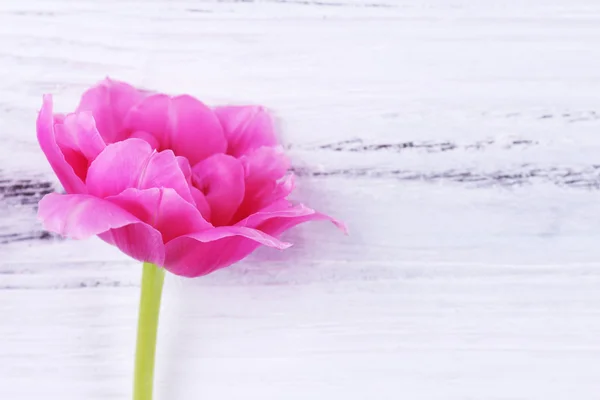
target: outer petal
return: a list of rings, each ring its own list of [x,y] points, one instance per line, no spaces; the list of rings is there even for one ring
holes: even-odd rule
[[[77,111],[88,111],[92,112],[99,131],[106,143],[113,143],[127,138],[130,132],[124,131],[124,119],[130,109],[148,95],[148,92],[139,90],[128,84],[107,78],[84,93],[78,106]]]
[[[170,145],[176,154],[188,158],[192,166],[210,156],[219,153],[224,153],[227,148],[227,143],[221,125],[212,110],[196,99],[187,95],[172,98],[172,107],[173,109],[170,130]]]
[[[144,189],[158,187],[172,188],[183,198],[190,203],[194,203],[186,178],[173,152],[169,150],[158,153],[152,150],[148,143],[140,139],[127,139],[127,140],[109,145],[94,161],[91,165],[88,172],[87,186],[91,194],[101,197],[116,195],[128,188]]]
[[[103,238],[107,237],[125,253],[138,260],[153,262],[162,265],[164,258],[164,246],[159,232],[119,206],[108,201],[87,195],[62,195],[53,193],[46,196],[40,201],[38,215],[46,229],[74,239],[83,239],[95,235],[102,234]]]
[[[338,228],[347,233],[347,227],[341,222],[333,218],[309,208],[301,204],[294,205],[286,200],[281,200],[239,222],[236,226],[243,226],[258,229],[272,236],[278,236],[287,230],[299,224],[310,221],[324,220],[332,222]]]
[[[161,267],[164,263],[164,245],[161,240],[160,233],[152,229],[148,229],[147,225],[143,224],[132,224],[119,228],[115,228],[97,235],[99,238],[106,242],[119,248],[122,252],[139,261],[144,262],[151,262]]]
[[[289,160],[280,147],[262,147],[246,155],[241,158],[245,168],[247,182],[258,185],[260,182],[268,180],[276,181],[285,175],[290,166]]]
[[[195,277],[205,275],[217,269],[225,267],[244,258],[261,245],[282,249],[289,247],[290,245],[260,231],[244,227],[234,226],[219,227],[188,235],[179,237],[166,244],[166,255],[164,267],[171,272],[178,275],[189,277]]]
[[[280,148],[263,147],[241,158],[245,173],[245,195],[242,203],[232,221],[238,221],[264,208],[279,198],[288,194],[293,187],[293,181],[284,181],[284,187],[281,187],[281,180],[285,175],[289,167],[289,160],[283,153]],[[287,187],[287,194],[285,191]]]
[[[195,187],[204,193],[211,210],[211,222],[216,226],[220,226],[228,224],[244,198],[244,170],[238,159],[224,154],[216,154],[197,164],[193,169],[193,180]]]
[[[295,187],[295,174],[290,173],[278,181],[270,195],[263,197],[261,203],[266,204],[271,204],[285,198],[292,192]]]
[[[198,209],[181,197],[175,190],[166,188],[156,188],[141,190],[132,188],[126,190],[118,195],[107,197],[106,200],[117,205],[147,224],[153,226],[161,233],[164,242],[168,242],[176,237],[212,228],[211,224],[204,220]]]
[[[39,113],[37,121],[37,137],[41,148],[61,183],[67,193],[86,193],[87,191],[83,181],[75,172],[73,168],[67,161],[56,141],[52,105],[52,99],[51,95],[44,95],[43,105]]]
[[[227,153],[235,157],[239,157],[263,146],[275,146],[277,142],[272,118],[263,107],[257,106],[226,106],[224,107],[217,107],[214,111],[224,129],[225,136],[228,142]]]

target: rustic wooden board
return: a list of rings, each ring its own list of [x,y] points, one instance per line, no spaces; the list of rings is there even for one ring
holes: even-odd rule
[[[118,399],[129,398],[140,266],[97,240],[78,242],[59,240],[44,232],[35,219],[35,203],[47,192],[60,189],[35,141],[34,120],[43,93],[54,93],[58,109],[70,110],[84,89],[107,75],[155,90],[196,95],[210,103],[262,103],[275,111],[300,184],[296,197],[347,222],[352,235],[345,237],[325,223],[299,227],[285,236],[296,245],[285,252],[262,250],[245,262],[200,280],[167,279],[159,340],[157,399],[474,399],[600,399],[600,160],[600,3],[594,0],[426,1],[377,0],[279,1],[124,1],[10,0],[0,3],[0,291],[0,399]]]

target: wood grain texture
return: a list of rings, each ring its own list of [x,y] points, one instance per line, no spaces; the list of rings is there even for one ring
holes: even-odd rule
[[[600,201],[600,5],[596,0],[422,1],[382,0],[274,1],[124,1],[10,0],[0,3],[0,257],[0,399],[122,399],[130,396],[140,266],[98,241],[59,241],[43,231],[35,219],[35,203],[46,193],[59,188],[35,142],[34,121],[43,93],[53,92],[58,110],[71,110],[83,90],[106,75],[154,90],[191,93],[211,103],[260,103],[269,106],[278,117],[282,137],[300,181],[296,197],[347,222],[352,235],[346,238],[324,223],[299,227],[285,236],[296,245],[284,253],[262,250],[238,265],[197,281],[167,277],[159,343],[156,399],[436,399],[600,399],[600,220],[598,212]]]

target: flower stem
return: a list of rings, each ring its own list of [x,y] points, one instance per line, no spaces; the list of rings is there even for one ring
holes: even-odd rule
[[[151,263],[144,263],[143,268],[139,311],[134,380],[133,400],[152,400],[155,357],[157,332],[162,291],[165,273],[164,269],[157,266]]]

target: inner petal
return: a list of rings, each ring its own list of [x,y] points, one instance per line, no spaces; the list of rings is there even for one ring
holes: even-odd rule
[[[203,193],[211,211],[211,222],[216,226],[227,225],[230,221],[244,198],[245,187],[244,180],[244,170],[238,159],[224,154],[216,154],[197,164],[193,168],[193,183],[195,187]]]
[[[190,187],[177,159],[171,150],[159,152],[153,151],[148,143],[140,139],[127,139],[127,140],[109,145],[92,163],[89,169],[86,183],[91,194],[100,197],[117,195],[129,188],[147,189],[164,187],[173,189],[185,200],[191,204],[196,204],[190,192]]]
[[[164,244],[179,236],[201,231],[212,227],[201,215],[198,209],[182,198],[175,190],[167,188],[135,189],[131,188],[117,195],[105,199],[117,205],[158,230],[162,234]]]

